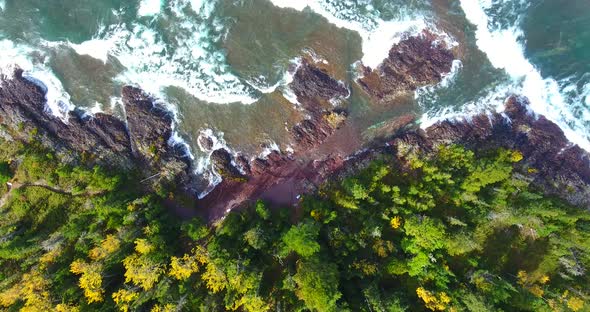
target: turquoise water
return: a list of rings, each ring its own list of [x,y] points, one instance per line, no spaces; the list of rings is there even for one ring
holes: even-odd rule
[[[419,115],[424,126],[443,118],[455,118],[477,112],[500,109],[507,96],[515,93],[529,96],[535,112],[544,114],[561,126],[571,140],[590,150],[590,2],[583,0],[524,1],[520,0],[349,0],[168,0],[0,0],[0,65],[7,76],[15,64],[48,87],[48,105],[57,116],[77,105],[91,112],[106,111],[122,114],[119,95],[124,84],[138,85],[157,98],[176,114],[178,135],[189,144],[201,173],[208,173],[207,155],[199,150],[196,137],[208,130],[219,138],[219,144],[255,155],[271,144],[285,150],[290,146],[288,128],[304,117],[288,96],[289,71],[303,54],[324,60],[336,77],[351,86],[353,95],[341,104],[351,112],[351,120],[359,133],[390,118],[409,113]],[[425,28],[448,36],[449,42],[456,43],[459,54],[453,72],[439,85],[421,89],[415,95],[392,107],[376,107],[354,83],[356,63],[360,61],[375,67],[402,32],[416,33]]]

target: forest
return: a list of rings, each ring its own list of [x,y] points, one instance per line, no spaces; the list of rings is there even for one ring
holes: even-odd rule
[[[586,271],[590,264],[590,213],[540,193],[530,182],[535,169],[516,166],[524,158],[518,150],[472,151],[456,145],[437,147],[433,152],[399,151],[400,155],[383,154],[353,175],[334,179],[314,193],[303,197],[297,207],[276,207],[260,201],[233,212],[215,224],[207,224],[198,218],[184,220],[173,213],[166,202],[183,200],[169,187],[148,191],[139,184],[139,172],[106,169],[98,166],[74,165],[40,146],[2,141],[0,145],[0,309],[8,311],[362,311],[589,311],[590,279]]]

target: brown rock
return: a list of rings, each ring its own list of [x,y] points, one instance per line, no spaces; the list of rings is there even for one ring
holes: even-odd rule
[[[308,113],[308,117],[293,127],[292,134],[296,149],[304,150],[318,145],[322,143],[338,129],[345,121],[347,117],[346,111],[342,109],[334,109],[329,101],[336,98],[343,98],[350,95],[350,91],[340,82],[331,77],[326,71],[311,64],[305,59],[303,59],[294,76],[293,82],[289,86],[296,95],[298,100]]]
[[[34,138],[47,147],[55,150],[59,153],[68,154],[72,151],[85,155],[96,163],[115,168],[140,168],[148,176],[158,173],[159,176],[186,182],[190,180],[190,162],[187,158],[187,149],[182,146],[170,146],[168,142],[172,135],[172,117],[161,107],[137,88],[124,87],[122,93],[127,119],[127,124],[114,116],[102,113],[91,116],[76,110],[68,113],[66,122],[50,114],[46,109],[45,91],[39,86],[23,77],[23,70],[17,70],[11,79],[2,79],[0,83],[0,118],[3,126],[13,139],[28,142]]]
[[[298,68],[294,75],[293,81],[289,86],[305,109],[313,113],[320,113],[323,109],[331,107],[327,101],[337,98],[344,98],[349,96],[350,92],[344,84],[336,80],[325,71],[310,64],[307,60],[303,59],[301,64]]]
[[[24,141],[32,140],[31,134],[36,132],[35,137],[45,145],[65,154],[70,150],[86,154],[106,164],[128,167],[132,165],[127,161],[131,155],[130,141],[125,124],[115,117],[100,113],[92,117],[76,111],[70,113],[66,122],[50,114],[45,108],[45,90],[23,77],[23,70],[17,70],[12,79],[3,79],[0,84],[0,116],[2,120],[2,125],[7,128],[13,139]]]
[[[205,135],[201,133],[198,138],[198,141],[200,146],[203,151],[210,151],[213,149],[214,143],[212,139],[208,136]]]
[[[368,67],[362,67],[363,77],[357,80],[360,86],[369,94],[379,102],[387,103],[401,94],[413,91],[420,87],[440,82],[444,74],[449,73],[452,67],[452,63],[455,58],[453,54],[439,37],[426,30],[419,35],[406,38],[392,47],[387,58],[375,70]]]
[[[243,179],[245,178],[242,174],[234,164],[234,156],[225,149],[216,149],[211,155],[211,161],[213,165],[215,170],[224,178],[229,179]]]
[[[162,157],[167,157],[171,151],[168,145],[168,141],[172,134],[172,124],[173,120],[169,112],[165,110],[162,106],[158,105],[141,90],[136,88],[127,86],[123,88],[122,92],[126,115],[127,125],[131,139],[133,150],[136,156],[145,158],[148,161],[155,161]]]

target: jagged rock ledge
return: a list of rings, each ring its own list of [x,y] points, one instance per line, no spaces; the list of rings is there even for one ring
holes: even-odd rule
[[[369,67],[361,66],[362,76],[357,82],[376,102],[384,104],[390,102],[398,96],[408,92],[412,92],[421,87],[438,83],[442,80],[443,76],[451,71],[453,61],[455,56],[451,48],[446,45],[445,39],[425,29],[421,34],[408,37],[396,44],[390,49],[388,57],[375,69]]]
[[[23,77],[23,71],[18,68],[10,79],[5,77],[0,82],[0,135],[6,139],[27,142],[35,140],[59,153],[63,159],[75,161],[76,155],[81,155],[87,162],[100,164],[112,168],[138,168],[146,178],[150,177],[153,182],[167,179],[180,185],[190,186],[191,172],[191,163],[184,145],[173,146],[168,144],[173,134],[172,124],[173,120],[169,113],[139,89],[129,86],[122,88],[122,96],[126,117],[124,121],[110,114],[98,113],[91,116],[80,110],[69,111],[65,121],[54,116],[46,109],[45,93],[43,88]]]

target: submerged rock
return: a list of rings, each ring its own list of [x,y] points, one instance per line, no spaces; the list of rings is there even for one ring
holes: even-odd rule
[[[414,91],[419,88],[428,85],[435,84],[441,81],[444,75],[450,72],[452,68],[452,63],[455,58],[453,53],[440,37],[425,30],[421,34],[409,37],[394,45],[389,52],[388,57],[375,69],[362,66],[362,77],[357,81],[364,91],[376,100],[383,103],[387,103],[401,94]]]

